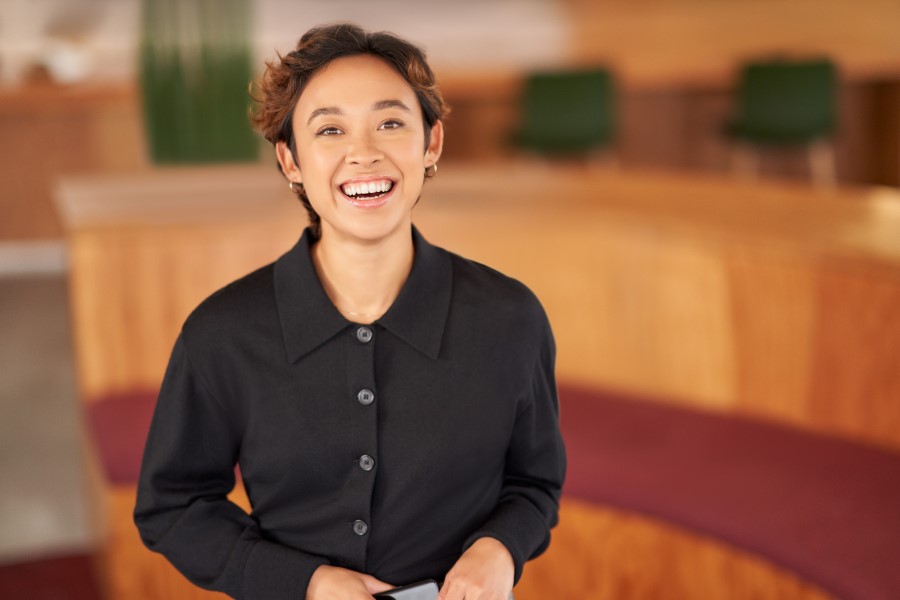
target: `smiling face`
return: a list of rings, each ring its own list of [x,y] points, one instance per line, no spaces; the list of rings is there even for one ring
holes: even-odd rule
[[[436,163],[440,156],[443,134],[440,120],[433,126],[427,148],[422,112],[415,93],[401,75],[380,59],[370,55],[358,55],[335,59],[309,81],[297,102],[293,115],[293,129],[298,165],[294,163],[286,144],[279,142],[276,149],[283,171],[289,180],[303,184],[312,206],[322,219],[322,239],[340,237],[373,242],[395,235],[409,235],[411,212],[422,190],[425,169]]]

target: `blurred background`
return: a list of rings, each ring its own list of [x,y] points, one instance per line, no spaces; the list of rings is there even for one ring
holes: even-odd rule
[[[0,0],[0,598],[200,598],[164,562],[142,549],[130,522],[136,472],[154,396],[179,325],[194,305],[227,282],[276,258],[294,243],[306,221],[274,167],[273,149],[247,125],[248,83],[313,25],[341,20],[402,35],[425,49],[451,111],[439,177],[429,182],[415,221],[430,240],[522,279],[542,298],[557,336],[562,405],[572,464],[563,522],[551,551],[528,568],[516,598],[892,598],[900,585],[891,561],[900,551],[900,367],[900,4],[895,0],[458,0],[452,3],[427,0]]]

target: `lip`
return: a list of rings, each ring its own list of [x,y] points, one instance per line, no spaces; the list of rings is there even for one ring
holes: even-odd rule
[[[350,178],[340,183],[337,187],[338,194],[350,205],[361,209],[377,209],[386,204],[392,198],[397,186],[397,182],[394,178],[381,175],[366,175]],[[343,186],[352,183],[360,183],[384,180],[390,181],[392,185],[391,190],[386,193],[382,196],[372,199],[360,199],[346,195],[343,191]]]
[[[395,178],[379,174],[372,174],[370,175],[358,176],[345,180],[338,185],[341,186],[351,183],[357,183],[373,181],[384,180],[388,180],[393,183],[397,183]]]

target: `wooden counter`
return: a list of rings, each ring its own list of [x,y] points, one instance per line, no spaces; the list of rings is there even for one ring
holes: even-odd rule
[[[427,187],[414,219],[429,240],[518,277],[538,294],[551,317],[559,349],[559,379],[634,391],[708,409],[755,415],[900,448],[900,310],[900,198],[895,190],[857,188],[822,194],[798,185],[737,185],[728,180],[645,173],[612,173],[512,165],[502,171],[448,166]],[[81,395],[88,400],[109,391],[158,386],[180,323],[198,302],[223,284],[278,257],[296,241],[305,215],[271,167],[163,170],[122,177],[67,178],[59,188],[59,203],[69,234],[75,338]]]

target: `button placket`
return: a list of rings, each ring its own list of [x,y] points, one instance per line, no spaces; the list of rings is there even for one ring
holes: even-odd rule
[[[353,411],[351,445],[353,456],[352,471],[349,475],[346,490],[348,497],[353,499],[348,507],[349,537],[360,539],[358,543],[354,543],[353,562],[362,566],[366,564],[369,534],[373,525],[371,511],[377,468],[377,448],[378,403],[377,382],[375,376],[375,355],[378,333],[375,326],[360,325],[349,328],[348,363],[348,400],[357,408]]]

